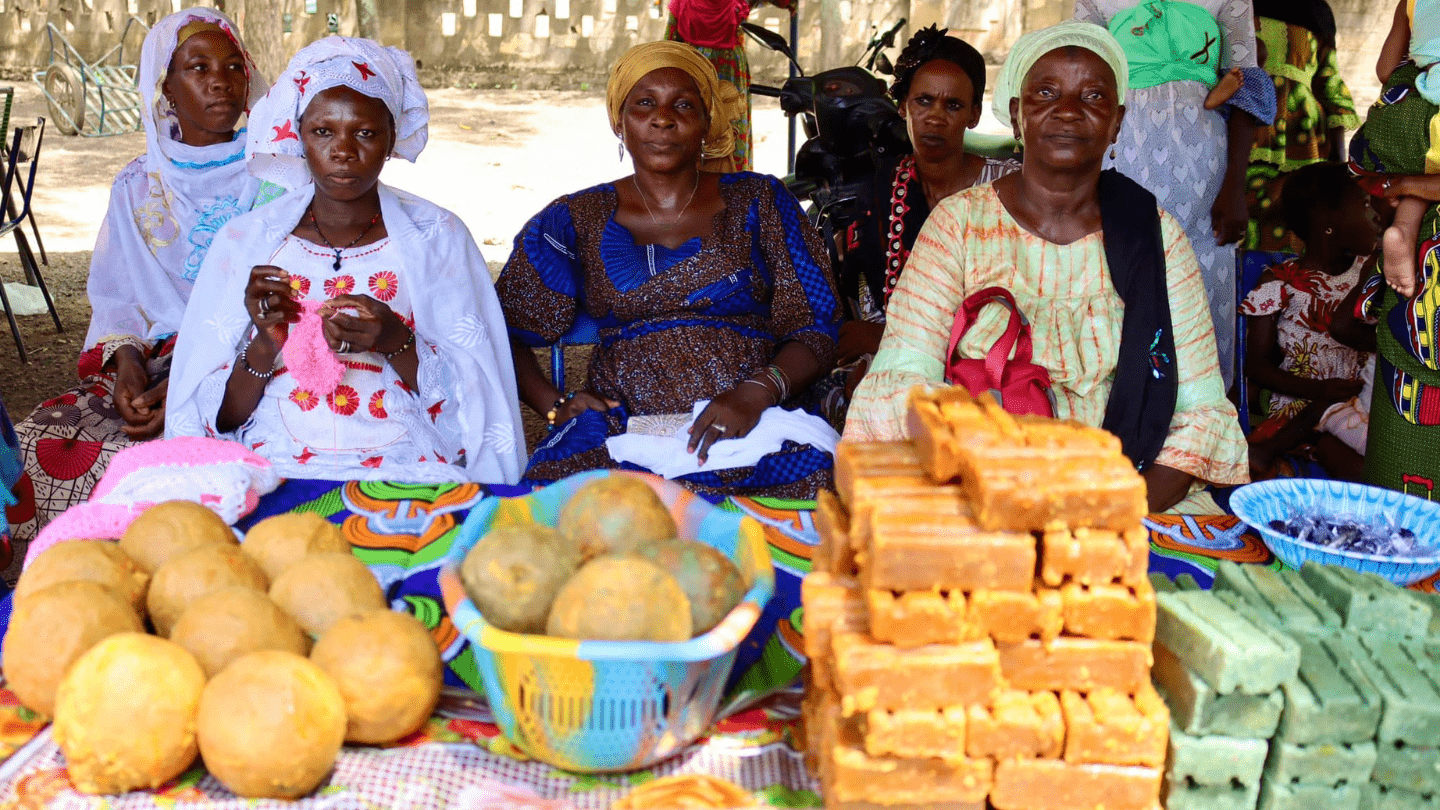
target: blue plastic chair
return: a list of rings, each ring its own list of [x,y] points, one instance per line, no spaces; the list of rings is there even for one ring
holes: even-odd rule
[[[1268,268],[1295,257],[1293,253],[1279,251],[1253,251],[1244,249],[1237,251],[1237,263],[1236,368],[1239,420],[1243,431],[1247,436],[1251,430],[1249,407],[1250,399],[1248,379],[1245,373],[1245,364],[1247,353],[1247,316],[1240,314],[1239,309],[1245,298],[1258,284],[1261,277]]]
[[[593,345],[599,342],[599,324],[581,308],[577,308],[575,321],[570,330],[560,337],[550,348],[551,371],[552,381],[556,388],[563,392],[568,390],[565,384],[565,373],[564,350],[566,346]]]

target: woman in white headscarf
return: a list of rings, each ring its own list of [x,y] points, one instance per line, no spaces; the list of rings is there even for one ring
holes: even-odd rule
[[[503,319],[484,260],[465,226],[451,212],[379,182],[380,171],[392,155],[414,161],[428,138],[428,105],[408,53],[363,39],[328,37],[302,49],[253,113],[247,148],[250,172],[293,191],[221,230],[201,272],[177,348],[167,435],[216,435],[233,439],[272,461],[284,476],[331,479],[379,478],[420,482],[467,480],[510,484],[520,477],[524,448],[513,372]]]
[[[165,17],[149,32],[142,47],[139,78],[147,150],[117,174],[92,258],[88,286],[92,317],[79,366],[80,385],[40,406],[17,428],[37,508],[19,522],[17,537],[27,541],[57,513],[86,498],[115,452],[132,443],[159,435],[164,423],[170,354],[195,279],[215,232],[230,218],[250,210],[261,183],[244,170],[242,117],[269,87],[251,61],[231,20],[209,8],[193,8]]]

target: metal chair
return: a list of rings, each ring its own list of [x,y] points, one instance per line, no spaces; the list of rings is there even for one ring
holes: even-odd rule
[[[564,347],[575,345],[592,345],[599,342],[599,324],[583,310],[577,307],[576,318],[570,330],[559,338],[550,348],[551,373],[552,381],[556,388],[563,392],[567,390],[565,380]]]
[[[5,213],[0,219],[0,237],[13,233],[15,237],[20,261],[28,279],[33,280],[41,292],[57,332],[64,332],[64,327],[34,255],[30,248],[22,226],[28,217],[33,222],[31,203],[38,166],[38,155],[42,143],[46,123],[44,118],[37,118],[35,125],[15,128],[3,168],[0,172],[0,210]],[[28,355],[3,283],[0,283],[0,296],[19,356],[23,363],[29,363]],[[29,163],[28,178],[21,178],[21,165]],[[17,209],[16,196],[20,201]]]
[[[1239,308],[1245,298],[1258,284],[1261,277],[1268,268],[1293,258],[1295,254],[1281,251],[1255,251],[1242,249],[1237,251],[1237,262],[1236,367],[1237,371],[1236,378],[1239,418],[1242,431],[1247,435],[1251,432],[1250,415],[1250,391],[1245,369],[1248,333],[1246,316],[1239,313]]]

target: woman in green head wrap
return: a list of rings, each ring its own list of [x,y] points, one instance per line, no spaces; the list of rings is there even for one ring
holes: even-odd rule
[[[886,331],[871,369],[857,390],[846,424],[846,439],[891,440],[905,438],[905,398],[912,385],[946,382],[948,337],[957,312],[968,297],[995,285],[1008,289],[1031,324],[1034,361],[1049,372],[1056,416],[1104,427],[1120,437],[1124,450],[1146,478],[1152,510],[1171,508],[1205,483],[1234,484],[1248,480],[1245,442],[1218,372],[1213,334],[1198,266],[1178,221],[1157,208],[1154,196],[1118,172],[1101,170],[1127,116],[1125,58],[1114,38],[1097,25],[1069,22],[1022,37],[1012,49],[996,88],[995,112],[1024,144],[1021,171],[947,197],[931,212],[889,303]],[[956,347],[959,359],[983,358],[1005,329],[1009,313],[987,306]]]

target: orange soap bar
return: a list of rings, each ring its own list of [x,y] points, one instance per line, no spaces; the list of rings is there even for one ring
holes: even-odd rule
[[[927,392],[921,387],[913,388],[908,398],[907,415],[907,427],[922,467],[935,481],[950,481],[961,477],[969,462],[956,437],[992,434],[998,429],[965,389],[956,386]]]
[[[963,640],[985,638],[985,633],[972,628],[967,622],[967,607],[964,593],[958,589],[949,591],[935,590],[899,592],[887,590],[870,589],[865,592],[869,610],[870,634],[876,640],[908,649],[933,644],[954,644]]]
[[[812,571],[851,576],[856,575],[855,547],[852,543],[850,516],[837,496],[828,490],[820,490],[817,495],[814,517],[816,529],[820,542],[813,553]]]
[[[1087,692],[1104,686],[1132,695],[1149,683],[1150,646],[1141,642],[1086,639],[1062,637],[1048,643],[1033,640],[998,646],[999,661],[1006,688],[1034,691],[1046,690],[1055,691],[1071,690]]]
[[[835,689],[834,681],[831,639],[836,632],[865,633],[868,626],[868,616],[861,592],[853,580],[821,572],[812,572],[803,579],[801,585],[803,610],[802,623],[805,655],[810,659],[812,676],[816,686],[821,689]]]
[[[841,441],[836,447],[834,455],[834,477],[836,490],[846,505],[853,508],[857,494],[857,482],[862,479],[873,479],[922,476],[923,472],[913,446],[907,441],[885,442],[869,442]]]
[[[1041,578],[1049,587],[1058,587],[1068,580],[1084,585],[1104,584],[1116,581],[1129,585],[1148,580],[1149,532],[1141,525],[1123,532],[1078,528],[1074,530],[1059,528],[1044,533],[1040,544]]]
[[[954,645],[935,645],[909,650],[874,642],[859,633],[838,633],[833,638],[835,675],[844,715],[850,716],[873,709],[937,709],[954,705],[989,704],[1000,683],[1000,667],[996,649],[989,640],[975,641]]]
[[[1065,725],[1059,700],[1053,692],[1029,692],[1006,690],[997,695],[990,710],[977,705],[969,707],[966,751],[971,757],[988,756],[1000,760],[1016,757],[1059,758],[1065,738]]]
[[[975,591],[969,597],[970,623],[983,635],[988,636],[998,642],[1017,642],[1034,637],[1048,642],[1058,636],[1062,628],[1062,596],[1060,591],[1040,587],[1030,592],[986,590]]]
[[[983,589],[1027,591],[1032,587],[1036,562],[1036,539],[1028,533],[983,531],[966,519],[956,517],[949,520],[949,530],[936,529],[932,519],[925,528],[913,529],[905,525],[880,524],[872,526],[869,545],[860,553],[861,581],[866,587],[905,591],[935,588],[957,588],[968,592]]]
[[[1169,711],[1153,687],[1148,684],[1132,697],[1110,689],[1097,689],[1085,695],[1068,690],[1060,695],[1067,731],[1064,760],[1074,763],[1096,763],[1120,765],[1141,765],[1158,768],[1165,764],[1169,735]]]
[[[1124,456],[1096,458],[1085,457],[1043,462],[1021,470],[990,472],[981,460],[978,479],[965,490],[970,494],[977,521],[982,527],[997,530],[1038,530],[1051,528],[1057,523],[1069,526],[1125,531],[1140,526],[1147,509],[1145,483]]]
[[[1157,807],[1161,772],[1156,768],[1091,764],[1075,764],[1053,759],[1012,759],[998,763],[989,802],[998,810],[1152,810]]]
[[[936,757],[948,759],[962,759],[966,752],[966,710],[957,706],[938,710],[918,709],[883,710],[877,708],[860,716],[865,751],[872,756],[892,756],[904,758],[919,758]]]
[[[960,487],[952,485],[928,487],[923,491],[894,494],[880,500],[871,499],[862,504],[851,516],[851,546],[859,552],[869,545],[873,527],[879,525],[942,532],[949,531],[954,527],[974,526],[972,510]]]
[[[872,757],[861,748],[838,745],[833,749],[833,778],[826,791],[827,800],[842,802],[871,802],[888,805],[915,803],[929,806],[946,802],[983,802],[991,789],[993,765],[990,759],[966,759]]]
[[[1153,587],[1146,579],[1132,586],[1117,584],[1101,584],[1085,586],[1072,582],[1062,587],[1064,628],[1067,635],[1101,639],[1128,639],[1150,643],[1154,638],[1156,623],[1156,599]]]

